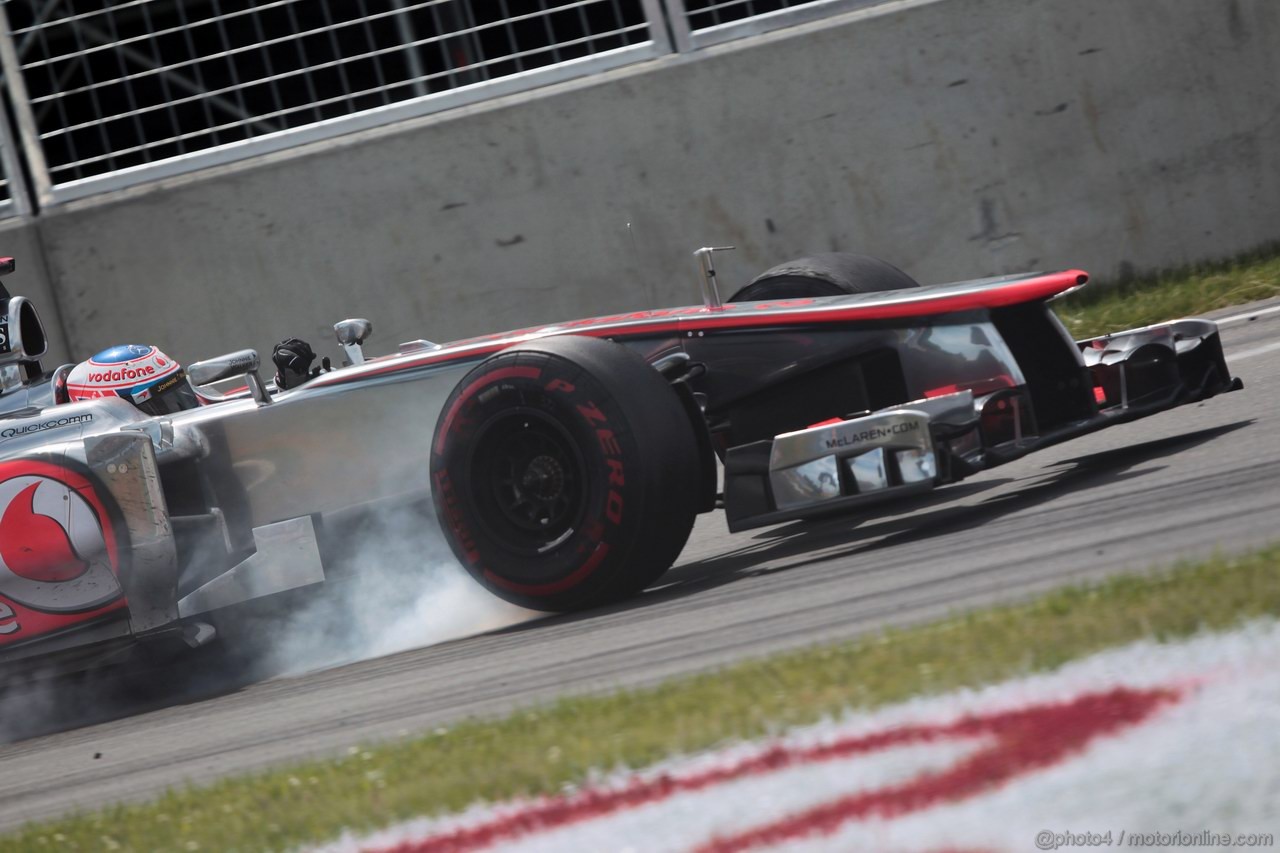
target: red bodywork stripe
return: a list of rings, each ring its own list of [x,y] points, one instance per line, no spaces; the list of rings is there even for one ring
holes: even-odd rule
[[[947,395],[957,393],[961,390],[960,386],[955,383],[950,385],[942,386],[924,391],[924,398],[929,399]]]
[[[413,357],[394,355],[368,361],[368,367],[343,370],[313,381],[308,387],[315,388],[349,383],[379,376],[433,365],[479,358],[523,342],[543,337],[572,334],[597,337],[640,337],[664,334],[683,336],[708,331],[902,319],[1001,307],[1046,299],[1085,283],[1089,277],[1081,270],[1067,270],[950,293],[944,289],[925,288],[918,294],[903,296],[899,290],[890,297],[872,293],[851,303],[842,301],[816,308],[812,299],[732,304],[716,310],[700,307],[666,309],[567,322],[460,341],[445,345],[443,349]]]
[[[957,393],[968,389],[976,396],[984,395],[1011,388],[1017,388],[1018,384],[1013,377],[1006,374],[1001,374],[983,379],[941,386],[923,391],[925,400]]]

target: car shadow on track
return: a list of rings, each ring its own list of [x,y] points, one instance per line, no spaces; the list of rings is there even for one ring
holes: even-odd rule
[[[261,679],[261,675],[244,665],[218,655],[216,649],[200,649],[182,658],[164,662],[130,661],[80,673],[30,677],[0,685],[0,746],[69,730],[106,723],[159,709],[196,703],[235,691]]]
[[[815,562],[917,542],[986,524],[1006,515],[1027,510],[1079,490],[1111,485],[1164,470],[1163,466],[1134,471],[1137,466],[1170,456],[1244,428],[1255,421],[1249,420],[1056,462],[1046,477],[1043,471],[1036,474],[1037,481],[1015,491],[996,495],[978,503],[924,510],[849,530],[849,539],[860,539],[843,552],[824,551],[819,557],[786,565],[788,569]],[[831,529],[801,530],[771,546],[686,564],[671,572],[666,579],[689,583],[728,571],[748,569],[762,559],[776,559],[797,556],[834,545]],[[963,498],[949,488],[933,493],[950,500]]]
[[[1012,513],[1025,511],[1077,491],[1104,487],[1159,472],[1165,465],[1135,470],[1139,466],[1170,456],[1222,437],[1255,423],[1251,419],[1056,462],[1028,477],[1026,486],[958,506],[948,505],[1017,481],[1006,478],[958,484],[931,492],[927,500],[904,507],[904,514],[863,524],[851,517],[791,523],[754,534],[746,544],[725,554],[679,564],[662,577],[659,586],[634,599],[583,613],[569,614],[505,629],[509,631],[534,630],[549,624],[560,624],[651,606],[696,595],[749,578],[788,571],[823,562],[847,558],[943,536],[987,524]],[[850,567],[850,573],[875,571],[873,561],[867,561],[864,568]]]

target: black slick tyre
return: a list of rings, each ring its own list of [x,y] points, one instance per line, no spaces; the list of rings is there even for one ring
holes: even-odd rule
[[[653,367],[623,345],[583,336],[563,336],[517,345],[482,362],[459,382],[442,408],[433,439],[431,469],[433,499],[443,532],[461,563],[486,588],[510,602],[542,611],[577,610],[637,593],[668,569],[687,541],[697,509],[699,458],[694,430],[674,390]]]
[[[877,292],[919,287],[918,282],[891,264],[870,256],[851,253],[823,253],[786,262],[767,270],[731,296],[728,302],[738,302],[831,296],[844,294]]]

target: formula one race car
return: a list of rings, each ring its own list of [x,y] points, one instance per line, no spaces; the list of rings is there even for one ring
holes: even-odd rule
[[[723,507],[731,531],[857,508],[860,513],[952,482],[1062,440],[1241,387],[1228,371],[1215,323],[1192,319],[1074,342],[1045,303],[1087,282],[1081,271],[1026,274],[923,287],[889,264],[859,255],[822,254],[772,268],[721,304],[710,248],[702,251],[704,305],[615,315],[486,336],[445,345],[413,340],[386,357],[364,358],[368,321],[348,320],[335,326],[350,363],[291,390],[276,390],[259,379],[257,354],[249,349],[192,365],[187,370],[209,405],[152,418],[121,398],[60,403],[67,366],[47,375],[40,366],[46,337],[32,304],[0,290],[0,378],[0,667],[32,660],[81,666],[153,641],[178,639],[194,647],[214,636],[220,612],[325,581],[335,568],[350,520],[418,502],[432,512],[462,565],[495,595],[545,612],[579,609],[639,592],[673,565],[698,514]],[[212,384],[243,377],[246,389],[218,396]]]

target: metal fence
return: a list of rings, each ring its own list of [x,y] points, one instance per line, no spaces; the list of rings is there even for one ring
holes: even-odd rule
[[[880,4],[886,0],[665,0],[676,49],[685,52],[736,39],[759,34],[781,27],[817,20],[843,11]]]
[[[612,68],[881,0],[349,0],[0,0],[0,62],[24,160],[39,204],[49,205]],[[5,169],[0,216],[19,211],[12,183],[20,174],[11,132],[0,128],[0,151]]]
[[[0,116],[0,218],[23,215],[30,212],[28,194],[22,179],[22,172],[18,150],[11,132],[9,123]]]

